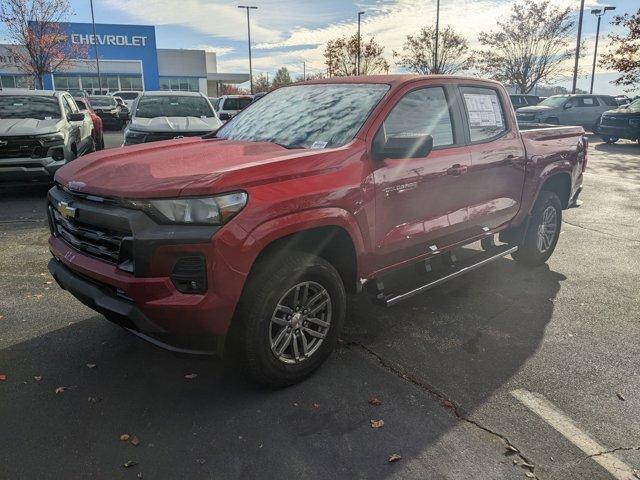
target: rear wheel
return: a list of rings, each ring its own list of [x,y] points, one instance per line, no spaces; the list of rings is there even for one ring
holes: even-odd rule
[[[344,319],[346,308],[346,294],[340,275],[333,266],[320,257],[303,253],[288,253],[286,257],[276,256],[262,264],[252,276],[240,302],[235,330],[235,347],[238,359],[244,366],[243,370],[253,381],[272,386],[286,386],[299,382],[318,368],[328,357],[334,348]]]
[[[600,129],[600,121],[601,123],[600,117],[596,122],[594,126],[593,131],[594,134],[598,134]]]
[[[517,261],[530,266],[536,266],[545,263],[554,251],[560,234],[562,215],[562,205],[560,199],[554,192],[548,191],[542,191],[539,196],[534,206],[525,234],[524,239],[518,250],[512,254],[513,258]]]

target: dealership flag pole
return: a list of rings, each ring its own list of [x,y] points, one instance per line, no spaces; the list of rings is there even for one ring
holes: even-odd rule
[[[90,0],[91,12],[92,20],[93,36],[93,40],[95,52],[97,72],[98,78],[99,94],[102,94],[102,88],[100,72],[99,59],[99,55],[97,38],[96,31],[95,21],[94,17],[93,0]]]
[[[251,44],[250,24],[250,20],[249,9],[256,9],[259,7],[253,6],[238,6],[238,8],[242,8],[246,9],[247,17],[248,42],[249,63],[250,83],[250,92],[252,95],[254,90],[253,83],[252,67]]]

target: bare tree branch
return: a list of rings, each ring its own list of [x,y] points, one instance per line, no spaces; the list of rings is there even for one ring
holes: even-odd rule
[[[350,37],[342,37],[329,41],[326,46],[324,54],[327,67],[330,75],[339,76],[347,76],[356,75],[357,66],[358,36],[356,34]],[[389,64],[383,57],[384,48],[377,43],[374,38],[370,38],[368,42],[362,42],[361,47],[361,57],[360,74],[367,75],[381,73],[388,73],[389,68]]]

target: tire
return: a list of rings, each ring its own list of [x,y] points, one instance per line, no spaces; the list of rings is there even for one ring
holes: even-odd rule
[[[525,233],[523,242],[517,251],[512,254],[513,259],[528,266],[536,266],[544,264],[552,254],[556,246],[560,233],[562,218],[562,205],[560,199],[554,192],[546,191],[541,191],[539,196],[535,204]],[[547,230],[546,235],[540,230],[544,222]],[[549,230],[551,224],[556,225],[552,233]],[[551,220],[552,215],[555,215],[554,221]],[[543,235],[544,240],[538,236]]]
[[[611,137],[603,136],[602,139],[605,143],[609,144],[613,144],[617,142],[619,139],[615,137]]]
[[[598,134],[600,129],[600,125],[601,119],[599,118],[596,122],[592,131],[592,133],[597,134]]]
[[[286,256],[279,255],[263,262],[251,276],[241,298],[231,336],[236,360],[240,362],[246,375],[255,382],[269,386],[282,387],[298,383],[316,370],[329,356],[334,348],[345,317],[346,307],[346,293],[341,277],[332,265],[320,257],[300,252],[287,252]],[[312,313],[318,316],[311,321],[305,314],[317,309],[322,305],[321,310]],[[308,310],[297,310],[294,305],[303,304],[306,297]],[[307,355],[303,355],[305,344],[307,348]],[[312,336],[309,329],[317,333]]]
[[[97,150],[104,150],[104,138],[105,137],[101,136],[99,141],[96,147]]]

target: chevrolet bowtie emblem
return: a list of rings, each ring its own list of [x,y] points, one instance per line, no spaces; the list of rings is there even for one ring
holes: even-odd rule
[[[72,219],[76,218],[77,209],[73,207],[72,207],[66,202],[61,201],[57,204],[56,208],[59,213],[65,217]]]
[[[0,140],[0,147],[8,145],[8,141]]]

